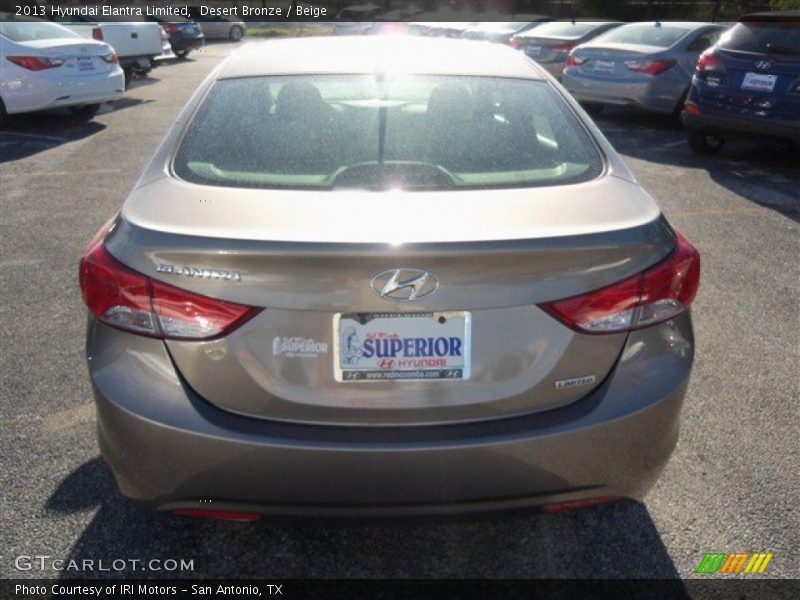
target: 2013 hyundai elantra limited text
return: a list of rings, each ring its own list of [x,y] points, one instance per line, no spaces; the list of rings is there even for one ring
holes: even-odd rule
[[[182,111],[115,219],[90,244],[80,264],[80,283],[89,314],[87,357],[97,405],[100,447],[124,495],[147,508],[189,515],[249,519],[262,514],[410,514],[541,506],[554,510],[598,503],[617,497],[641,498],[661,472],[678,439],[679,414],[694,357],[690,308],[699,280],[699,254],[667,221],[580,106],[539,65],[509,47],[453,40],[362,37],[290,40],[247,45],[216,67]]]

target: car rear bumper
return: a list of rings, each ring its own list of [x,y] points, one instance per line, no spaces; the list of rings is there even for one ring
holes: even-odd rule
[[[800,144],[800,122],[794,122],[787,120],[772,120],[716,115],[685,113],[684,118],[684,123],[687,129],[700,130],[722,134],[790,140]]]
[[[688,87],[688,82],[676,82],[673,77],[664,75],[631,81],[624,80],[614,81],[582,74],[573,68],[568,68],[563,71],[561,78],[562,85],[580,102],[584,102],[633,107],[644,110],[663,113],[673,113]]]
[[[121,97],[124,91],[124,76],[121,69],[115,69],[109,73],[84,77],[76,76],[68,80],[61,78],[57,80],[39,79],[33,84],[17,88],[24,91],[10,90],[3,89],[3,100],[9,114],[22,113],[61,107],[100,103],[115,100]]]
[[[491,510],[602,496],[620,496],[641,499],[657,478],[676,444],[680,409],[689,378],[693,354],[693,336],[689,314],[630,336],[618,363],[604,383],[586,397],[566,407],[522,417],[456,425],[375,428],[295,425],[239,416],[214,407],[192,392],[176,371],[162,341],[123,333],[90,319],[87,343],[88,363],[97,406],[99,445],[124,495],[149,509],[210,508],[281,514],[407,514]]]

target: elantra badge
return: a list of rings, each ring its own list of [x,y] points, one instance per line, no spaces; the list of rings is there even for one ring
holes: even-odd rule
[[[399,301],[413,301],[423,298],[432,294],[438,289],[439,281],[432,273],[423,270],[410,268],[403,268],[384,271],[373,278],[370,283],[371,289],[378,295],[384,298]]]
[[[241,274],[237,271],[231,271],[219,269],[212,269],[203,267],[185,266],[177,266],[170,264],[161,263],[156,265],[156,272],[196,278],[221,280],[230,281],[241,281]]]

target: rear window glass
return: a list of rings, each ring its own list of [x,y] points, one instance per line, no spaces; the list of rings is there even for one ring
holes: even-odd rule
[[[173,167],[177,176],[193,182],[234,187],[347,188],[370,189],[444,189],[506,186],[519,187],[551,185],[589,180],[602,173],[603,162],[591,138],[557,92],[547,82],[494,78],[399,75],[383,78],[372,75],[318,75],[241,78],[216,82],[192,122],[176,154]]]
[[[574,23],[568,22],[552,22],[540,25],[529,32],[529,35],[536,37],[545,37],[550,36],[570,38],[579,38],[592,31],[602,25],[599,23],[588,23],[578,22]]]
[[[619,27],[597,38],[596,41],[653,46],[665,48],[670,47],[690,32],[687,28],[661,24],[657,26],[652,24],[631,24]]]
[[[14,42],[23,42],[48,39],[71,38],[81,38],[83,37],[63,27],[53,23],[43,22],[27,22],[17,21],[7,22],[0,22],[0,34]]]
[[[722,36],[719,42],[719,48],[726,50],[763,54],[767,53],[792,55],[796,56],[800,55],[800,23],[779,23],[752,22],[737,24]]]

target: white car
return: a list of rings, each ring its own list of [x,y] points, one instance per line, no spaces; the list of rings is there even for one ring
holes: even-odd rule
[[[22,113],[67,106],[77,117],[89,120],[95,116],[102,103],[120,98],[124,91],[124,76],[115,51],[106,43],[85,38],[55,23],[39,21],[0,21],[0,120],[8,114]]]

